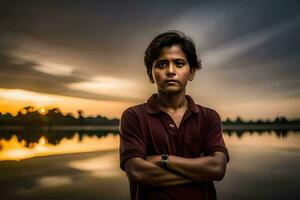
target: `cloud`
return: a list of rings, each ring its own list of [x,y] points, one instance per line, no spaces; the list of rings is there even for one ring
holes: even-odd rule
[[[139,102],[144,101],[149,94],[157,88],[149,83],[143,61],[143,52],[148,44],[157,34],[170,29],[178,29],[190,35],[195,42],[204,67],[190,85],[190,92],[196,96],[195,101],[217,105],[237,102],[266,101],[271,101],[275,98],[297,98],[299,92],[297,74],[299,74],[299,36],[300,32],[299,19],[299,1],[284,2],[258,1],[228,1],[224,2],[198,1],[177,2],[169,1],[158,2],[154,1],[143,1],[117,4],[113,1],[104,7],[101,2],[75,4],[71,7],[63,1],[57,2],[45,1],[33,4],[29,2],[16,4],[12,3],[4,3],[0,10],[0,24],[0,88],[16,88],[30,91],[91,99]],[[43,9],[43,16],[39,13]]]
[[[46,62],[43,63],[38,63],[40,64],[34,67],[33,68],[33,69],[44,73],[49,74],[60,76],[70,76],[74,70],[72,67],[56,63]]]
[[[102,94],[100,95],[109,94],[113,96],[124,97],[133,97],[133,96],[142,98],[143,93],[142,92],[136,83],[132,80],[131,81],[123,79],[111,77],[103,76],[97,76],[92,78],[92,80],[84,82],[71,83],[67,85],[68,88],[80,91],[84,91],[96,94]]]
[[[270,25],[262,30],[254,31],[244,36],[244,35],[229,41],[228,41],[221,45],[215,48],[205,52],[202,56],[205,63],[205,65],[209,66],[210,68],[215,67],[222,67],[226,62],[230,61],[252,49],[256,48],[268,41],[272,40],[276,35],[283,33],[300,25],[300,18],[290,19],[274,24]]]
[[[96,74],[91,74],[88,66],[84,72],[77,66],[65,65],[67,64],[52,61],[51,56],[44,56],[41,51],[37,51],[35,45],[38,45],[35,40],[29,39],[33,45],[27,48],[21,45],[19,47],[15,42],[8,38],[15,34],[14,33],[2,34],[6,40],[0,40],[0,87],[14,89],[16,88],[34,92],[84,98],[88,99],[103,100],[121,101],[136,102],[141,101],[141,96],[135,84],[125,80],[117,78],[103,79],[100,81]],[[20,44],[24,43],[28,37],[19,33],[14,36],[20,40]],[[110,90],[106,86],[111,85]],[[124,93],[120,95],[128,90],[128,94]],[[102,88],[102,92],[98,89]],[[46,50],[49,47],[45,46]]]
[[[189,9],[170,22],[168,28],[183,30],[195,41],[198,53],[202,61],[203,67],[201,71],[197,73],[195,80],[189,84],[190,92],[196,96],[202,103],[212,105],[210,106],[243,103],[274,101],[274,98],[284,100],[291,98],[297,98],[300,83],[298,78],[299,70],[298,64],[300,60],[300,52],[298,36],[300,33],[300,18],[296,2],[272,4],[272,1],[253,1],[249,2],[241,1],[224,4],[220,3],[196,6]]]

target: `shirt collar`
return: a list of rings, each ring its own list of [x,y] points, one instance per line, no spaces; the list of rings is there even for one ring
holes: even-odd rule
[[[158,108],[158,101],[157,99],[158,95],[157,93],[153,93],[149,98],[147,101],[146,105],[146,109],[148,113],[152,114],[157,113],[162,111]],[[198,113],[199,112],[199,108],[198,107],[195,103],[192,97],[188,95],[185,95],[188,101],[188,109],[194,113]]]

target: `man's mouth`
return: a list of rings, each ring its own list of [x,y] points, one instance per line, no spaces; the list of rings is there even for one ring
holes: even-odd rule
[[[167,80],[164,82],[171,83],[175,83],[179,81],[174,80]]]
[[[174,86],[178,84],[178,81],[173,80],[170,80],[166,81],[166,84],[170,86]]]

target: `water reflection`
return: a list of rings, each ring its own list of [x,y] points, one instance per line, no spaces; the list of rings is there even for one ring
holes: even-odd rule
[[[7,141],[1,140],[2,147],[1,156],[5,152],[10,152],[30,151],[29,155],[33,157],[41,153],[48,155],[75,152],[91,151],[91,152],[40,157],[18,161],[0,161],[0,186],[0,199],[23,199],[27,200],[52,199],[98,199],[119,199],[130,199],[128,181],[125,173],[120,170],[118,153],[119,139],[118,135],[110,134],[102,137],[83,135],[80,142],[79,135],[75,133],[72,139],[64,138],[56,145],[49,143],[47,138],[42,136],[37,143],[31,144],[27,148],[24,141],[18,141],[16,136]],[[299,171],[300,155],[300,132],[289,131],[282,137],[278,137],[278,133],[271,131],[262,132],[250,131],[244,131],[241,135],[234,132],[224,134],[224,139],[228,148],[231,159],[227,166],[226,174],[222,182],[215,182],[217,191],[220,199],[227,200],[253,199],[257,200],[270,199],[278,200],[283,199],[299,199],[300,194],[298,189],[300,181]],[[103,149],[112,149],[107,151]]]
[[[113,149],[117,149],[119,145],[119,139],[118,135],[112,134],[107,134],[99,138],[96,135],[92,136],[86,135],[80,136],[80,134],[75,132],[72,138],[65,138],[61,139],[59,143],[55,145],[50,143],[48,143],[48,139],[43,135],[36,143],[31,143],[27,144],[24,140],[19,141],[16,135],[14,135],[8,140],[1,139],[0,142],[1,149],[0,154],[0,160],[20,160],[33,157],[50,155],[71,153],[78,152],[85,152],[103,150]]]
[[[18,162],[12,161],[0,161],[0,199],[11,199],[34,200],[45,200],[82,199],[94,199],[117,200],[129,200],[129,185],[125,174],[119,169],[118,162],[118,148],[111,150],[105,150],[90,152],[40,157],[22,160]]]
[[[46,176],[41,178],[36,182],[38,182],[38,186],[41,187],[54,187],[59,186],[72,184],[72,180],[68,177],[64,176]]]
[[[223,136],[227,146],[228,146],[232,147],[237,146],[240,148],[258,148],[258,147],[266,149],[273,147],[274,148],[296,149],[300,150],[300,132],[288,131],[284,136],[277,133],[273,131],[265,132],[258,132],[254,131],[252,132],[246,131],[242,133],[244,134],[226,134]]]
[[[246,134],[255,135],[263,135],[268,134],[275,135],[279,138],[284,138],[288,136],[290,134],[294,134],[292,133],[297,132],[297,130],[279,129],[271,130],[273,129],[257,129],[254,127],[252,127],[252,129],[239,130],[238,127],[235,127],[235,129],[225,129],[224,134],[229,136],[234,135],[238,136],[239,138],[244,137],[242,136]]]
[[[114,157],[115,153],[109,153],[100,157],[99,157],[88,159],[77,161],[73,161],[69,163],[70,167],[84,171],[90,172],[91,176],[102,177],[114,177],[119,176],[123,173],[118,169],[118,160]]]
[[[55,145],[59,144],[61,140],[66,139],[64,138],[70,139],[74,138],[75,134],[79,135],[78,136],[78,140],[80,141],[82,140],[84,136],[95,136],[99,138],[107,135],[110,134],[118,135],[118,127],[110,127],[110,129],[102,129],[102,127],[96,127],[96,129],[93,129],[93,127],[86,126],[82,127],[81,128],[80,130],[74,129],[72,129],[77,127],[57,127],[57,130],[53,131],[43,130],[45,129],[39,128],[26,129],[22,128],[20,129],[4,130],[0,130],[0,140],[10,140],[13,135],[15,135],[16,136],[18,141],[23,141],[26,147],[30,147],[31,144],[39,142],[40,138],[44,136],[47,140],[48,143]]]
[[[300,132],[290,132],[284,137],[279,137],[272,132],[266,132],[262,134],[245,132],[241,138],[237,135],[225,136],[226,144],[228,147],[231,158],[231,162],[228,164],[225,177],[221,182],[215,182],[218,190],[218,195],[222,197],[222,199],[232,199],[236,200],[241,199],[251,199],[255,200],[272,199],[276,200],[287,199],[299,199],[300,195],[298,188],[299,188],[300,178],[299,172],[300,168]]]
[[[119,141],[118,132],[101,130],[103,131],[83,131],[79,132],[70,130],[66,131],[60,131],[43,134],[42,132],[37,130],[26,135],[23,129],[19,134],[13,135],[8,139],[5,139],[9,132],[5,132],[0,140],[0,160],[19,160],[39,156],[80,152],[94,151],[112,149],[117,149],[119,145]],[[226,130],[224,133],[224,139],[227,146],[242,145],[252,146],[255,148],[259,146],[266,147],[279,147],[291,150],[300,148],[299,136],[298,132],[284,130],[258,131],[253,130],[247,131]]]

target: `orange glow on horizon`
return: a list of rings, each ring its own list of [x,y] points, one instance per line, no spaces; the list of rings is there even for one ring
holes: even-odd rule
[[[79,110],[83,110],[83,116],[95,116],[100,115],[105,116],[108,118],[120,118],[122,111],[128,107],[134,105],[134,103],[118,101],[96,100],[90,100],[81,98],[62,96],[56,95],[44,94],[22,90],[16,90],[4,89],[0,88],[0,112],[4,114],[5,113],[9,113],[15,116],[17,115],[18,111],[22,109],[22,113],[26,115],[26,111],[21,108],[32,106],[36,109],[42,114],[46,114],[47,110],[54,108],[58,108],[63,114],[72,113],[75,117]]]
[[[27,91],[25,90],[18,90],[4,89],[0,88],[0,113],[10,113],[15,116],[22,107],[32,106],[37,109],[39,109],[40,114],[46,114],[47,110],[54,108],[58,108],[63,114],[72,113],[75,117],[78,113],[78,109],[83,111],[83,116],[92,116],[96,117],[98,115],[106,116],[108,118],[119,118],[125,109],[131,106],[146,102],[147,98],[142,102],[137,103],[118,101],[96,100],[91,100],[80,98],[45,94]],[[212,108],[218,111],[224,122],[228,116],[232,121],[238,116],[245,120],[268,119],[273,119],[278,116],[284,116],[289,119],[299,118],[300,103],[300,99],[295,98],[293,99],[275,99],[272,101],[243,102],[236,104],[225,104],[211,105],[204,102],[201,105]],[[24,109],[20,111],[24,114],[27,112]],[[195,102],[202,102],[195,99]]]

